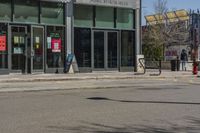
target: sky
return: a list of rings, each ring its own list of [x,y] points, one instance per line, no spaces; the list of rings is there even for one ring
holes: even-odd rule
[[[200,9],[200,0],[167,0],[167,7],[169,10],[172,9],[178,9],[176,10],[182,9],[191,10],[189,9],[195,10]],[[142,22],[143,26],[146,23],[144,17],[144,16],[154,14],[154,12],[153,5],[155,1],[158,1],[156,0],[142,0],[142,16],[143,14],[142,19],[143,17]]]

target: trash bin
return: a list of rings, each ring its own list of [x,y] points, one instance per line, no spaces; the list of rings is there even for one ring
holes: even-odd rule
[[[177,71],[180,71],[180,60],[175,61],[178,63],[176,65]]]
[[[180,60],[171,60],[171,71],[180,71]]]
[[[177,60],[171,60],[171,71],[176,71],[177,65]]]

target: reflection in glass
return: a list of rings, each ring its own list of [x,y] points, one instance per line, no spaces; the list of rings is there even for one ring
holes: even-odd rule
[[[63,65],[64,61],[65,54],[64,51],[65,51],[64,48],[64,42],[65,44],[64,36],[64,31],[65,33],[64,27],[58,27],[52,26],[48,26],[47,29],[46,47],[47,53],[47,67],[50,68],[63,68],[64,64]]]
[[[74,35],[75,40],[74,41],[75,49],[74,47],[76,57],[78,64],[79,67],[91,67],[91,31],[90,29],[80,28],[75,28]]]
[[[107,39],[108,43],[108,68],[117,68],[117,32],[108,32],[108,41]]]
[[[134,11],[131,9],[126,9],[118,8],[117,11],[117,28],[126,29],[133,29],[134,24],[133,20],[134,22]]]
[[[33,48],[34,52],[33,61],[33,69],[43,69],[43,28],[41,28],[33,27]]]
[[[75,5],[74,12],[74,25],[80,27],[92,27],[93,25],[93,10],[92,6],[80,5]]]
[[[14,12],[15,16],[14,21],[21,22],[25,22],[38,23],[39,13],[38,6],[38,2],[35,0],[15,0],[14,8]]]
[[[114,28],[114,8],[108,7],[96,7],[96,27],[112,28]]]
[[[94,34],[94,68],[104,68],[104,32],[99,32],[95,31]]]
[[[121,66],[124,67],[128,67],[133,66],[135,65],[134,61],[135,63],[135,33],[132,31],[122,31],[121,36],[122,37],[121,40],[122,40],[121,47]]]
[[[7,21],[11,20],[11,1],[9,0],[0,0],[0,20],[4,20]]]
[[[63,25],[64,23],[64,7],[63,3],[47,2],[41,2],[41,7],[42,5],[41,9],[42,15],[41,21],[42,23],[53,24],[59,24]]]
[[[0,22],[0,40],[1,44],[0,45],[1,45],[0,52],[0,69],[4,69],[8,68],[8,52],[7,48],[8,50],[7,35],[7,25],[5,24],[1,24]]]

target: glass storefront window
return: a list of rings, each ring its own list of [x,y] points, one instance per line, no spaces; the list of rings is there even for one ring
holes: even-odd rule
[[[64,27],[58,27],[52,26],[48,26],[47,29],[47,36],[46,40],[47,44],[46,43],[47,57],[47,68],[63,68],[64,65],[65,49],[64,45],[65,43],[64,37],[65,33]]]
[[[0,20],[6,21],[10,21],[11,19],[11,1],[9,0],[0,0]]]
[[[134,21],[133,23],[134,19],[134,11],[131,9],[122,9],[118,8],[117,11],[117,28],[126,29],[133,29],[134,27]]]
[[[74,31],[74,45],[75,53],[79,68],[80,67],[91,67],[91,31],[90,29],[80,28],[75,28]]]
[[[41,13],[42,11],[41,23],[52,24],[58,24],[63,25],[64,23],[64,7],[63,3],[47,2],[41,2]]]
[[[92,6],[80,5],[75,5],[74,12],[74,26],[83,27],[93,27],[93,8]]]
[[[11,41],[11,46],[12,52],[11,50],[12,54],[11,61],[12,70],[15,70],[24,72],[26,68],[26,59],[25,54],[26,50],[29,50],[25,48],[27,47],[26,46],[30,45],[30,43],[27,43],[29,39],[28,38],[26,42],[26,32],[27,28],[22,26],[21,27],[19,26],[12,26],[11,29],[11,33],[12,31],[11,36],[12,34]]]
[[[121,36],[121,66],[124,67],[131,67],[135,65],[135,33],[132,31],[122,31]]]
[[[4,69],[8,68],[8,50],[7,35],[7,25],[3,24],[0,23],[0,69]]]
[[[38,23],[39,13],[38,5],[39,7],[38,1],[34,0],[15,0],[14,3],[14,15],[15,13],[14,21],[19,22],[25,22]]]
[[[96,27],[103,28],[114,28],[114,8],[108,7],[96,7]]]

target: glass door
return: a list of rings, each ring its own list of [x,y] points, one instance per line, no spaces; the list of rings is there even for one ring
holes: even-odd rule
[[[31,53],[30,51],[31,55],[31,64],[32,68],[31,70],[32,74],[34,72],[44,72],[44,28],[42,27],[36,26],[32,26],[31,29]]]
[[[110,69],[117,69],[118,67],[118,63],[119,65],[118,60],[118,32],[112,31],[113,32],[109,32],[111,31],[107,32],[107,68]]]
[[[119,65],[119,61],[118,38],[118,32],[116,31],[104,31],[97,30],[93,31],[93,52],[92,50],[93,58],[93,69],[96,70],[117,70]]]
[[[94,31],[93,36],[94,34],[94,43],[93,41],[94,45],[93,43],[94,51],[93,49],[94,57],[94,69],[104,69],[105,67],[105,55],[104,57],[105,53],[105,35],[104,31]]]
[[[26,73],[27,71],[27,51],[26,53],[27,47],[27,27],[23,26],[11,26],[11,68],[13,72],[15,72]]]

